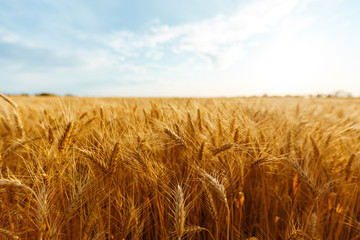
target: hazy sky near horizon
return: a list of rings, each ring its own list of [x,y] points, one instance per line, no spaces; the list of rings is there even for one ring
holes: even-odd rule
[[[360,96],[360,0],[185,0],[181,1],[169,0],[79,0],[75,1],[31,0],[0,0],[0,92],[13,94],[49,92],[59,94],[66,94],[98,96],[231,96],[299,94],[333,93],[338,90],[347,91]]]

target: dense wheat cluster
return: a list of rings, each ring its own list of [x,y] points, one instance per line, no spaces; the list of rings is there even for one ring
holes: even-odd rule
[[[0,239],[251,239],[360,239],[360,204],[359,191],[360,163],[359,159],[360,141],[360,100],[348,99],[255,98],[207,99],[136,99],[56,98],[7,97],[2,96],[0,108],[0,169]]]

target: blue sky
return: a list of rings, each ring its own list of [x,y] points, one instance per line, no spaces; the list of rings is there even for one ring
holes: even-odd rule
[[[0,0],[0,91],[7,93],[35,93],[46,92],[84,96],[233,96],[299,94],[331,93],[340,90],[347,91],[360,96],[360,0],[186,0],[182,1],[168,0],[105,0],[101,1],[89,0],[63,1],[43,0]]]

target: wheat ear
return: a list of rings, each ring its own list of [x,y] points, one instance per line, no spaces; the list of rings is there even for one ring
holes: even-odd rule
[[[227,212],[227,240],[229,240],[230,234],[230,210],[227,198],[225,189],[223,184],[220,183],[216,178],[205,172],[203,173],[206,179],[210,182],[213,187],[213,188],[218,194],[220,198],[225,204],[225,205]]]
[[[10,231],[6,230],[7,229],[0,228],[0,236],[4,237],[4,239],[19,239],[19,237],[15,234]]]
[[[51,127],[49,125],[48,130],[48,140],[51,145],[54,141],[54,134]]]
[[[59,152],[62,152],[67,146],[71,137],[72,132],[74,127],[74,125],[71,121],[67,126],[65,130],[63,135],[59,141],[58,148]]]
[[[190,113],[189,112],[187,113],[188,123],[189,127],[192,133],[196,132],[195,131],[195,128],[193,123],[192,120]]]
[[[200,109],[198,109],[197,112],[197,116],[198,120],[197,118],[198,122],[197,120],[199,131],[202,132],[203,128],[203,126],[201,114]]]
[[[215,156],[220,153],[227,150],[231,149],[233,146],[233,144],[225,144],[217,148],[213,151],[213,155]]]
[[[116,165],[118,161],[120,154],[120,150],[119,143],[116,143],[112,152],[109,163],[108,168],[108,172],[111,176],[115,170]]]
[[[14,110],[14,121],[15,119],[16,128],[20,138],[23,138],[24,136],[24,130],[22,122],[20,117],[19,116],[18,112]]]
[[[318,147],[314,139],[312,139],[314,138],[310,136],[310,138],[313,150],[313,155],[315,160],[319,159],[320,155],[320,152]]]
[[[185,217],[186,219],[185,212],[185,207],[184,194],[182,189],[179,184],[177,187],[176,194],[175,198],[176,196],[175,217],[175,227],[176,233],[178,240],[180,240],[182,237],[184,233],[185,223]]]
[[[356,154],[352,153],[346,165],[345,170],[345,180],[347,181],[349,179],[351,172],[351,167],[355,157],[355,155]]]
[[[18,108],[16,103],[8,97],[0,92],[0,97],[2,98],[16,109]]]
[[[180,137],[175,133],[168,128],[165,128],[164,130],[167,135],[172,139],[182,146],[185,147],[186,147],[186,145],[183,139]]]
[[[236,128],[234,135],[233,140],[234,143],[238,143],[239,141],[239,128]]]
[[[214,200],[211,193],[209,189],[205,186],[204,189],[204,197],[206,204],[213,219],[217,222],[218,220],[218,214],[215,205]]]
[[[205,144],[203,141],[202,144],[201,144],[198,156],[198,159],[200,163],[203,161],[204,157]]]
[[[298,174],[299,180],[301,180],[307,185],[311,192],[314,199],[316,199],[318,196],[318,190],[315,184],[314,184],[306,173],[296,161],[292,161],[288,159],[285,160],[292,166],[292,167],[294,171]]]

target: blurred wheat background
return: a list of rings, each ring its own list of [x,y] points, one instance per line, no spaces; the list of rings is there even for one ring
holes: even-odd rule
[[[359,177],[360,173],[359,151],[360,129],[359,99],[256,98],[160,99],[135,98],[11,97],[2,96],[0,130],[0,193],[0,239],[251,239],[360,239]]]

